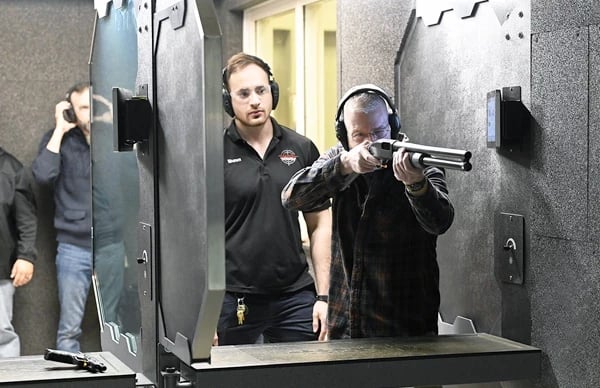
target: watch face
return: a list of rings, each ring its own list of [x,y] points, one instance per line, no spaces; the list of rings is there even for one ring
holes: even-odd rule
[[[425,187],[427,181],[426,179],[422,181],[412,184],[406,186],[409,191],[418,191]]]

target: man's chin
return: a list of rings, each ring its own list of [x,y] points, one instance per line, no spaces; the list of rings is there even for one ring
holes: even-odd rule
[[[260,117],[252,118],[247,118],[249,119],[243,121],[243,124],[249,127],[260,127],[264,125],[268,118],[267,116],[261,115]]]
[[[89,124],[85,125],[87,124],[78,123],[77,126],[85,133],[90,133],[90,126]]]

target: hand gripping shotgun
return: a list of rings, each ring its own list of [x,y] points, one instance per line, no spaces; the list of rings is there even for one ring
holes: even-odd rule
[[[393,159],[393,154],[403,147],[410,155],[410,160],[414,167],[422,167],[431,166],[464,171],[469,171],[473,168],[470,162],[471,155],[470,151],[447,148],[443,148],[404,142],[398,140],[388,139],[378,139],[369,146],[370,153],[381,161],[388,161]]]

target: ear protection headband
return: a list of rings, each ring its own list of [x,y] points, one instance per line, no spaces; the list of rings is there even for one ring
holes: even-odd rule
[[[74,92],[82,92],[85,88],[89,87],[89,83],[82,82],[72,86],[67,92],[65,96],[66,101],[71,102],[71,97]],[[77,117],[73,107],[71,107],[63,111],[63,118],[68,122],[73,123],[77,123]]]
[[[272,110],[276,109],[278,103],[279,97],[279,88],[278,84],[274,79],[269,65],[261,59],[255,56],[247,55],[256,61],[254,62],[261,67],[268,75],[270,88],[272,97]],[[230,117],[234,117],[234,112],[231,99],[231,96],[228,89],[228,81],[227,66],[223,68],[222,75],[222,91],[223,107],[225,111]]]
[[[73,86],[66,92],[65,96],[65,100],[71,103],[71,97],[72,95],[76,90],[77,85],[74,86]]]
[[[85,82],[80,82],[70,87],[66,93],[65,96],[66,101],[71,102],[71,98],[72,94],[76,92],[80,93],[87,88],[90,88],[89,83]]]
[[[352,97],[358,94],[366,93],[370,93],[378,95],[385,101],[391,111],[388,115],[388,120],[391,130],[391,139],[397,139],[401,125],[397,109],[386,92],[375,85],[371,84],[364,84],[362,85],[358,85],[348,90],[344,95],[339,102],[335,120],[336,120],[335,124],[336,136],[347,151],[349,149],[347,131],[346,127],[343,120],[343,111],[345,103]]]

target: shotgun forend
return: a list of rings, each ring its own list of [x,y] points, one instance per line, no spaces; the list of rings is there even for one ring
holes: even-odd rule
[[[465,171],[470,171],[472,167],[470,161],[471,155],[470,151],[447,148],[436,147],[411,143],[388,139],[379,139],[371,144],[369,150],[373,156],[383,161],[390,160],[393,158],[393,154],[403,147],[410,155],[410,160],[414,167],[421,167],[432,166]]]

